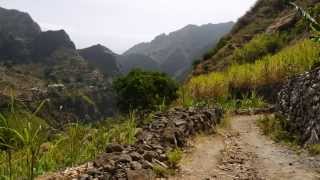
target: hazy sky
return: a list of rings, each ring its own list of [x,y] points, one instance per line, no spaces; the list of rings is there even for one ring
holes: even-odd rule
[[[254,4],[255,0],[0,0],[0,6],[5,8],[16,9],[27,12],[32,16],[35,21],[39,23],[43,30],[48,30],[65,29],[79,48],[85,47],[99,43],[103,44],[119,54],[135,44],[141,42],[150,41],[158,34],[171,32],[190,24],[202,25],[201,24],[235,21],[247,11]]]

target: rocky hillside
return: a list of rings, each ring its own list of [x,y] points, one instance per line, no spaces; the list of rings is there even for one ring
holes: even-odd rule
[[[50,124],[58,125],[66,121],[73,121],[78,120],[89,121],[98,120],[112,114],[113,110],[113,105],[112,94],[110,90],[110,76],[116,69],[112,71],[108,69],[100,69],[96,62],[105,58],[103,52],[92,59],[88,58],[90,49],[83,50],[81,54],[86,58],[84,59],[76,49],[74,44],[65,31],[53,31],[41,32],[40,28],[27,13],[0,8],[0,80],[0,93],[1,99],[7,99],[11,96],[13,91],[18,104],[25,104],[33,111],[42,101],[46,101],[46,105],[43,108],[40,114],[48,120]],[[5,109],[8,104],[2,102],[0,107]]]
[[[136,45],[124,53],[124,55],[137,54],[141,54],[149,57],[155,61],[160,65],[161,70],[169,74],[174,77],[181,77],[184,73],[190,69],[192,64],[196,59],[201,57],[206,51],[215,45],[222,36],[229,32],[234,23],[230,22],[228,23],[214,24],[210,24],[199,26],[193,25],[189,25],[181,29],[171,33],[167,35],[166,34],[162,34],[158,36],[152,41],[147,43],[143,43]]]
[[[232,63],[234,59],[234,55],[238,49],[240,49],[250,42],[255,37],[259,34],[264,33],[270,34],[271,33],[285,33],[291,43],[303,37],[305,37],[308,31],[305,27],[302,18],[298,18],[298,14],[293,7],[288,6],[283,0],[259,0],[244,16],[240,18],[233,28],[230,33],[225,36],[218,44],[216,48],[211,50],[203,60],[194,68],[193,74],[197,75],[219,70],[223,69]],[[295,2],[299,5],[312,11],[315,11],[319,0],[296,0]],[[285,44],[290,45],[290,42]],[[270,51],[271,54],[275,52]]]
[[[79,50],[80,55],[91,65],[98,68],[103,73],[108,76],[112,76],[112,77],[116,76],[120,74],[120,69],[117,60],[116,54],[114,53],[109,49],[99,44],[94,46]]]
[[[132,69],[136,69],[136,68],[153,71],[160,71],[160,65],[155,61],[151,58],[145,55],[141,54],[130,54],[128,55],[118,55],[117,58],[118,61],[121,66],[121,69],[124,74],[125,74],[129,73]]]

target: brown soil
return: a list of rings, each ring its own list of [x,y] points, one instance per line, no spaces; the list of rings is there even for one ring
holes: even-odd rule
[[[311,157],[306,153],[298,153],[284,146],[275,143],[267,137],[263,136],[260,132],[256,124],[257,119],[261,116],[236,116],[231,119],[231,127],[220,132],[219,135],[198,137],[192,142],[194,146],[191,152],[186,154],[181,163],[181,171],[174,177],[170,177],[171,180],[229,180],[237,179],[260,180],[313,180],[320,179],[320,157]]]

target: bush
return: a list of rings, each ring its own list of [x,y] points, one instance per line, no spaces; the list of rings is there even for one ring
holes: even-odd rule
[[[178,97],[178,85],[175,81],[170,78],[165,74],[157,72],[149,72],[136,69],[130,72],[127,76],[116,79],[113,83],[113,88],[117,96],[118,107],[119,107],[121,111],[127,112],[133,109],[142,110],[154,110],[160,105],[164,104],[168,105]]]
[[[288,127],[286,120],[281,117],[270,115],[265,115],[265,116],[259,119],[257,124],[261,129],[263,134],[270,137],[270,138],[276,142],[279,142],[294,146],[298,145],[298,139],[287,131]]]
[[[255,37],[248,43],[243,47],[241,48],[236,50],[233,56],[234,61],[238,63],[251,63],[260,58],[268,54],[273,54],[277,52],[280,48],[282,48],[286,39],[284,35],[276,34],[260,34]]]
[[[169,164],[171,168],[173,168],[177,167],[182,158],[183,152],[179,149],[175,149],[173,150],[172,150],[168,152],[167,152],[166,156],[167,154]]]

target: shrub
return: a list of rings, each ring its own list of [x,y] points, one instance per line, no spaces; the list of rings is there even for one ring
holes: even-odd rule
[[[174,149],[174,150],[167,152],[168,161],[171,168],[173,168],[177,167],[177,166],[179,163],[181,161],[183,152],[179,149]]]
[[[268,34],[262,33],[264,34],[260,34],[255,37],[243,47],[238,49],[234,52],[233,58],[235,62],[240,63],[251,63],[260,58],[268,54],[273,54],[283,47],[285,40],[286,42],[286,38],[284,35],[280,34]]]
[[[287,129],[287,123],[284,119],[280,117],[270,116],[265,115],[265,116],[258,120],[258,125],[261,129],[264,135],[270,136],[273,140],[277,142],[281,142],[292,145],[297,145],[297,141],[298,142],[296,137],[291,135],[286,129]]]
[[[136,69],[130,72],[127,76],[119,78],[113,82],[113,88],[117,96],[118,105],[121,111],[127,112],[133,109],[142,110],[154,110],[160,105],[164,102],[167,106],[178,97],[177,90],[178,92],[178,85],[175,81],[170,78],[165,74],[156,72],[149,72]]]
[[[320,153],[320,144],[313,144],[315,145],[310,145],[308,148],[309,151],[311,155],[319,155]]]

